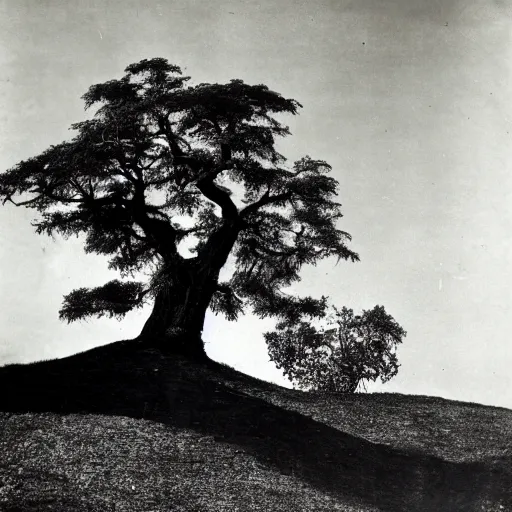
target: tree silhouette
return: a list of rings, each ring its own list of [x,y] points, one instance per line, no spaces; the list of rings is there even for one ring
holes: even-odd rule
[[[20,163],[0,175],[0,196],[13,204],[35,209],[38,213],[34,225],[38,234],[83,235],[86,252],[109,256],[109,268],[119,271],[122,278],[93,289],[81,288],[66,295],[59,316],[67,322],[104,314],[118,318],[152,300],[154,306],[139,338],[164,344],[174,351],[199,356],[204,355],[201,334],[207,308],[233,319],[249,307],[259,317],[272,316],[287,323],[324,315],[327,298],[291,297],[282,290],[298,279],[301,267],[331,256],[345,260],[358,260],[358,255],[345,246],[351,237],[335,225],[342,216],[336,198],[338,182],[328,175],[330,167],[326,162],[305,157],[289,166],[275,147],[275,138],[289,135],[289,128],[277,120],[275,115],[296,114],[301,105],[261,85],[249,85],[238,79],[225,84],[188,85],[189,77],[183,76],[180,68],[159,57],[127,66],[123,78],[91,86],[82,99],[95,112],[91,119],[72,125],[74,137]],[[222,283],[218,277],[229,256],[233,258],[235,271]],[[134,281],[144,272],[149,275],[148,282]]]
[[[364,310],[361,315],[354,315],[354,310],[343,307],[340,311],[332,306],[332,313],[324,318],[324,326],[318,328],[310,323],[302,321],[297,323],[281,322],[275,332],[265,334],[270,357],[289,379],[303,389],[353,393],[363,381],[374,381],[380,378],[382,382],[387,382],[397,374],[399,366],[396,353],[396,346],[401,343],[406,334],[402,327],[386,312],[383,306],[376,306],[371,310]]]

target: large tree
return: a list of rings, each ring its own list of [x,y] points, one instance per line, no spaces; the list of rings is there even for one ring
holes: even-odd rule
[[[275,138],[288,135],[290,130],[275,117],[284,114],[297,114],[300,104],[260,85],[249,85],[238,79],[222,84],[188,85],[189,77],[183,76],[180,68],[159,57],[127,66],[123,78],[91,86],[82,99],[95,114],[88,120],[74,124],[75,137],[22,162],[0,175],[0,197],[6,202],[35,209],[38,213],[34,223],[37,233],[84,236],[85,252],[109,256],[109,267],[120,272],[122,278],[93,289],[77,289],[66,296],[59,317],[71,321],[104,314],[119,317],[151,300],[154,306],[139,338],[166,344],[174,351],[199,356],[204,354],[201,334],[207,308],[233,319],[248,307],[259,317],[271,316],[288,323],[324,314],[326,298],[294,297],[283,291],[298,279],[301,267],[327,257],[355,261],[359,257],[345,245],[351,236],[337,227],[341,206],[336,200],[338,182],[328,175],[331,167],[324,161],[305,157],[291,165],[276,151]],[[231,254],[235,270],[226,282],[220,282],[219,274]],[[133,281],[145,271],[149,282]]]

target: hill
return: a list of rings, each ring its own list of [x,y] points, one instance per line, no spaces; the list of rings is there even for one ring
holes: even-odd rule
[[[512,411],[428,397],[391,394],[320,395],[286,389],[247,376],[212,361],[200,364],[125,340],[62,359],[0,368],[0,427],[2,431],[0,469],[0,511],[245,511],[512,511]]]

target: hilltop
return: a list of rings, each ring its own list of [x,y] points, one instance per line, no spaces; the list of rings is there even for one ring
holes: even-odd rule
[[[123,341],[57,360],[0,368],[0,427],[2,431],[0,469],[0,510],[5,511],[291,511],[491,511],[512,510],[512,410],[429,397],[392,394],[316,394],[287,389],[245,375],[213,361],[200,364],[130,341]]]

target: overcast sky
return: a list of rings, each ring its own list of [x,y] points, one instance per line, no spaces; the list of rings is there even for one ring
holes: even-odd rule
[[[336,305],[368,309],[381,303],[409,333],[399,352],[400,372],[391,382],[370,389],[429,395],[512,407],[512,292],[511,246],[512,222],[512,0],[291,0],[227,1],[83,0],[0,0],[0,171],[69,137],[68,125],[84,118],[82,95],[91,84],[121,77],[126,66],[144,58],[163,57],[180,66],[196,82],[222,82],[235,78],[265,85],[304,104],[301,115],[288,120],[293,134],[280,148],[292,161],[306,154],[329,161],[340,184],[340,198],[345,216],[340,227],[353,235],[352,248],[360,254],[362,262],[334,264],[333,260],[305,270],[297,292],[330,296]],[[60,357],[111,341],[136,337],[149,311],[133,314],[122,323],[106,320],[68,325],[57,321],[62,295],[79,286],[97,286],[114,277],[100,257],[84,254],[79,240],[55,241],[32,233],[32,211],[7,206],[0,208],[0,364]],[[261,333],[272,324],[248,317],[234,325],[209,315],[204,336],[210,356],[258,377],[283,384],[287,383],[269,361]]]

